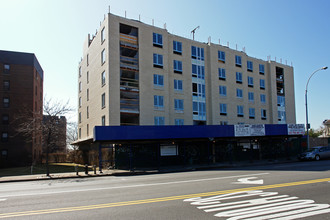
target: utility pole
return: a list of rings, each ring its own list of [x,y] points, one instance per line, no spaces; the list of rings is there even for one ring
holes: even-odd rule
[[[193,35],[193,39],[194,41],[194,37],[196,30],[200,28],[200,26],[198,26],[191,31],[191,32]]]

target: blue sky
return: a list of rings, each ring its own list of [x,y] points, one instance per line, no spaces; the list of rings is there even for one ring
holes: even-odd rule
[[[250,56],[266,60],[268,56],[284,63],[293,64],[295,81],[296,115],[297,123],[305,123],[305,103],[304,96],[307,79],[313,71],[324,66],[330,66],[330,1],[326,0],[207,0],[200,1],[194,0],[168,0],[164,1],[150,0],[97,0],[93,1],[83,0],[0,0],[0,25],[1,29],[0,40],[0,50],[8,50],[35,53],[44,70],[44,93],[48,97],[65,101],[69,99],[72,106],[77,106],[77,67],[82,55],[82,47],[88,33],[94,34],[107,11],[110,4],[111,13],[121,16],[125,16],[125,9],[128,18],[138,19],[141,14],[141,21],[151,24],[153,18],[156,26],[162,26],[166,23],[167,30],[171,33],[190,38],[192,37],[190,33],[196,26],[200,26],[195,35],[195,40],[207,42],[209,35],[213,42],[225,45],[229,42],[231,48],[241,50],[245,47],[246,53]],[[330,103],[329,99],[330,69],[316,73],[309,83],[308,92],[309,120],[313,128],[320,127],[324,119],[330,119]]]

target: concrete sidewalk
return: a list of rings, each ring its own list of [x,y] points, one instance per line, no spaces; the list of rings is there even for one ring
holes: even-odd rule
[[[146,174],[166,173],[173,172],[182,172],[199,170],[216,169],[222,169],[240,167],[250,167],[255,166],[276,164],[289,163],[297,162],[297,159],[278,159],[280,160],[267,161],[269,160],[253,161],[254,162],[246,161],[230,163],[219,163],[202,165],[180,166],[162,167],[158,169],[137,169],[130,171],[131,170],[104,169],[101,174],[98,170],[95,175],[94,171],[89,171],[87,175],[85,172],[79,172],[77,176],[77,172],[59,173],[51,173],[50,176],[46,176],[46,174],[26,175],[16,176],[10,176],[0,177],[0,183],[13,182],[29,181],[48,180],[65,179],[72,178],[87,178],[91,177],[114,176],[141,175]]]

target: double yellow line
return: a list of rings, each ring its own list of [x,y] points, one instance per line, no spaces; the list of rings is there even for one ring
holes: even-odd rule
[[[178,200],[182,200],[190,198],[201,197],[212,196],[231,193],[246,191],[259,190],[279,188],[284,187],[304,185],[308,184],[325,182],[330,181],[330,178],[325,178],[323,179],[319,179],[303,181],[286,183],[269,185],[260,186],[244,188],[227,190],[210,192],[193,194],[165,197],[150,199],[139,200],[122,202],[110,203],[94,205],[82,206],[62,208],[49,209],[29,211],[18,212],[6,213],[0,214],[0,218],[4,218],[24,216],[39,215],[45,214],[58,213],[78,211],[90,210],[106,208],[123,206],[143,204],[161,202]]]

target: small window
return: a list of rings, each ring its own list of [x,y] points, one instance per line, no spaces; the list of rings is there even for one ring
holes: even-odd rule
[[[163,117],[158,116],[154,117],[154,125],[165,125],[165,118]]]
[[[236,83],[238,83],[242,84],[242,73],[240,72],[236,72]]]
[[[228,125],[228,121],[220,121],[220,125]]]
[[[87,98],[87,101],[89,101],[89,90],[88,88],[86,92],[87,96],[86,94]]]
[[[2,137],[1,138],[2,142],[8,142],[8,133],[6,132],[2,132]]]
[[[255,108],[249,108],[249,117],[250,119],[254,119],[255,117]]]
[[[265,72],[265,68],[263,64],[259,64],[259,73],[263,75]]]
[[[81,108],[82,104],[82,99],[83,98],[79,97],[79,108]]]
[[[101,43],[103,43],[105,39],[105,28],[103,28],[101,32]]]
[[[174,107],[175,111],[183,112],[184,108],[184,100],[182,99],[174,99]]]
[[[182,61],[175,60],[173,61],[174,71],[176,73],[182,73]]]
[[[82,75],[81,65],[79,68],[79,79]]]
[[[254,102],[254,93],[253,92],[249,92],[248,94],[248,98],[249,102]]]
[[[253,81],[253,77],[248,76],[248,87],[253,87],[254,85]]]
[[[154,109],[159,110],[163,110],[164,108],[164,97],[162,96],[154,95]]]
[[[8,80],[4,80],[3,83],[3,87],[4,91],[9,91],[10,89],[10,81]]]
[[[106,106],[105,101],[105,94],[104,92],[101,96],[101,105],[102,109],[105,108],[105,104]]]
[[[87,85],[89,82],[89,72],[88,70],[86,75],[87,79]]]
[[[226,80],[226,70],[223,68],[218,68],[218,73],[220,81],[221,80]]]
[[[175,125],[179,126],[184,125],[184,119],[175,119]]]
[[[220,96],[225,97],[227,96],[227,93],[226,86],[219,86],[219,92]]]
[[[105,49],[103,49],[101,53],[101,64],[103,65],[106,61],[106,56]]]
[[[159,68],[163,68],[163,55],[157,54],[153,54],[153,66]]]
[[[89,106],[87,106],[86,111],[86,116],[88,120],[89,118]]]
[[[157,33],[153,33],[153,46],[159,47],[162,48],[163,46],[163,42],[162,35]]]
[[[223,51],[218,51],[218,61],[225,63],[225,52]]]
[[[227,115],[227,104],[221,103],[220,104],[220,115]]]
[[[4,64],[4,73],[8,74],[10,71],[10,64]]]
[[[104,70],[101,75],[101,84],[103,87],[106,83],[106,75]]]
[[[252,72],[253,72],[253,62],[251,61],[247,61],[247,71]]]
[[[79,139],[81,139],[81,128],[79,128],[79,133],[78,131]]]
[[[3,107],[5,108],[9,108],[10,104],[10,99],[8,97],[4,97],[6,98],[3,98]]]
[[[3,114],[2,117],[2,124],[7,125],[9,124],[9,115],[7,114]]]
[[[194,59],[202,60],[203,62],[204,58],[204,48],[201,48],[193,46],[191,48],[191,57]]]
[[[101,119],[101,125],[104,126],[106,125],[106,121],[105,116],[102,116]]]
[[[164,77],[162,75],[154,74],[154,86],[159,87],[164,87]]]
[[[89,124],[87,124],[87,130],[86,128],[87,136],[89,136]]]
[[[241,56],[236,55],[235,58],[235,63],[237,67],[241,67],[242,66],[241,57]]]
[[[89,54],[87,54],[86,61],[88,67],[89,65]]]
[[[266,110],[265,109],[261,109],[261,118],[262,120],[266,120],[267,119],[266,114]]]
[[[260,102],[264,104],[266,103],[266,95],[264,94],[260,94]]]
[[[182,43],[177,41],[173,41],[173,53],[181,55],[182,53]]]
[[[264,90],[265,88],[265,80],[264,79],[260,79],[260,89]]]
[[[178,80],[174,79],[174,90],[177,91],[182,92],[183,90],[183,85],[182,80]]]
[[[78,118],[79,116],[78,120],[80,124],[82,121],[81,111],[80,113],[79,111],[79,115]]]
[[[243,106],[239,105],[237,107],[237,116],[240,117],[244,117],[244,111]]]
[[[236,94],[237,98],[243,98],[243,90],[241,89],[236,89]]]
[[[82,90],[82,82],[79,82],[79,94]]]

